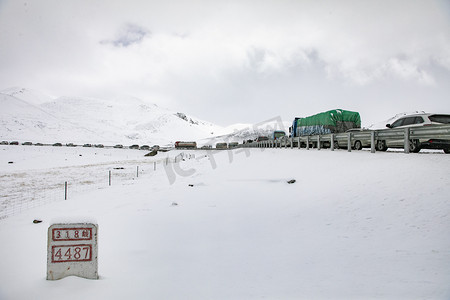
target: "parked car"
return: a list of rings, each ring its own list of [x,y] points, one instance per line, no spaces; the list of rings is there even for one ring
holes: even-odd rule
[[[1,140],[0,145],[7,145],[10,143],[6,141],[2,141]]]
[[[10,142],[10,145],[19,145],[19,142],[17,141],[14,141]]]
[[[36,143],[35,146],[43,146],[43,144],[41,143]]]
[[[92,144],[84,144],[83,147],[92,147]]]
[[[28,146],[32,145],[32,142],[23,142],[22,145],[28,145]]]
[[[231,142],[228,144],[228,148],[230,149],[238,147],[239,143],[238,145],[238,142]]]
[[[122,149],[123,147],[123,145],[119,144],[118,144],[113,147],[115,148]]]
[[[104,145],[102,144],[97,144],[95,145],[94,146],[94,147],[99,148],[104,148]]]
[[[128,148],[131,149],[139,149],[139,145],[135,144],[133,145],[132,145]]]
[[[63,145],[60,143],[55,143],[51,146],[55,146],[60,147]]]
[[[140,150],[150,150],[150,146],[148,145],[142,145],[140,148]]]
[[[387,124],[386,127],[390,129],[407,128],[412,128],[417,127],[450,124],[450,115],[446,114],[438,114],[425,113],[421,114],[415,114],[403,116],[391,124]],[[442,150],[446,153],[450,153],[450,140],[436,139],[411,139],[409,145],[410,151],[416,153],[423,149],[438,149]],[[379,150],[384,151],[388,148],[404,148],[404,141],[403,137],[398,139],[378,140],[376,144],[376,149]]]
[[[223,143],[216,143],[216,149],[227,149],[228,146],[227,143],[221,142]]]
[[[364,137],[360,137],[359,138],[358,133],[369,133],[370,131],[369,129],[361,128],[354,128],[346,131],[346,133],[352,133],[353,135],[352,140],[351,138],[352,145],[352,149],[356,150],[360,150],[363,148],[370,148],[371,146],[371,140],[370,136]],[[345,148],[345,150],[348,146],[348,141],[346,140],[340,140],[335,142],[335,148]]]

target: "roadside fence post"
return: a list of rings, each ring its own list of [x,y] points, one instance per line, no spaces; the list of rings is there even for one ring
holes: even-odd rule
[[[410,136],[410,132],[409,128],[405,128],[404,131],[404,152],[405,154],[409,154],[410,153],[409,142]]]
[[[348,136],[347,143],[348,152],[351,152],[352,148],[351,150],[351,132],[348,132]]]
[[[371,133],[371,153],[375,153],[375,133],[373,130]]]

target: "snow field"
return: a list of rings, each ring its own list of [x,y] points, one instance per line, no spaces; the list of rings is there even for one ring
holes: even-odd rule
[[[380,153],[293,149],[238,149],[218,152],[185,151],[185,155],[196,155],[177,164],[170,164],[148,177],[76,195],[67,201],[58,201],[0,221],[0,237],[4,244],[0,249],[0,299],[328,299],[448,299],[450,295],[450,239],[448,233],[450,226],[448,195],[450,191],[449,155],[425,154]],[[54,221],[95,219],[99,225],[99,281],[70,277],[57,281],[45,281],[47,229]],[[40,225],[31,223],[36,218],[44,220]],[[286,182],[291,179],[297,180],[293,185]],[[171,151],[172,158],[181,152]]]

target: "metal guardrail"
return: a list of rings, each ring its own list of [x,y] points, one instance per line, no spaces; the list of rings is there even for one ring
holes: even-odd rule
[[[346,144],[346,148],[350,152],[356,140],[362,141],[366,144],[370,144],[371,152],[375,154],[377,142],[384,142],[403,140],[403,148],[405,153],[410,153],[410,141],[415,140],[430,140],[435,139],[450,140],[450,125],[431,125],[429,126],[414,127],[393,129],[371,130],[367,130],[343,133],[320,135],[305,136],[249,143],[240,145],[240,147],[275,148],[300,148],[303,144],[307,149],[312,148],[322,149],[325,146],[330,148],[333,152],[337,145]]]

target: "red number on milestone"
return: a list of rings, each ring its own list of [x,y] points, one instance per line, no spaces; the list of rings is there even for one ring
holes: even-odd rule
[[[75,250],[74,258],[78,260],[79,258],[80,260],[81,254],[81,249],[80,247],[76,247]]]
[[[83,250],[87,251],[85,253],[85,258],[83,259],[88,259],[88,255],[89,253],[90,247],[83,247]]]
[[[66,231],[66,238],[69,239],[69,233],[70,232]]]
[[[67,256],[70,261],[71,257],[71,248],[68,248],[68,249],[64,255],[66,258]]]
[[[61,248],[59,248],[55,254],[54,256],[59,258],[61,261],[62,257]]]
[[[75,232],[75,238],[78,238],[79,236],[79,232],[77,229]]]
[[[56,237],[58,240],[61,236],[60,231],[56,231],[57,235],[56,233]]]

